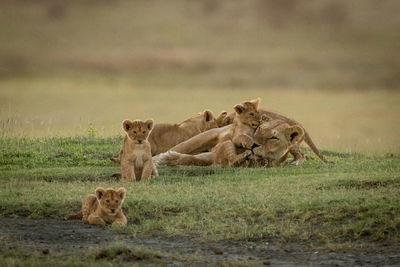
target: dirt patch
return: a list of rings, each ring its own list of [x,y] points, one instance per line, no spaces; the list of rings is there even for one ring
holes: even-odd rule
[[[400,251],[389,246],[368,252],[354,251],[346,253],[342,252],[328,252],[312,250],[305,244],[297,243],[283,243],[276,241],[265,241],[243,242],[230,240],[219,242],[201,242],[191,237],[167,237],[163,236],[151,237],[135,237],[130,234],[120,233],[111,229],[91,226],[78,221],[67,221],[51,219],[35,220],[21,217],[19,218],[0,218],[0,254],[5,254],[14,249],[29,251],[37,254],[61,257],[78,256],[86,255],[95,249],[100,250],[111,244],[122,247],[139,245],[145,248],[185,256],[191,256],[189,261],[181,261],[170,258],[158,258],[157,263],[161,260],[163,264],[184,265],[215,265],[223,263],[238,263],[260,265],[295,265],[299,264],[304,265],[366,266],[387,265],[395,265],[400,263]],[[124,257],[132,261],[136,261],[138,257]]]

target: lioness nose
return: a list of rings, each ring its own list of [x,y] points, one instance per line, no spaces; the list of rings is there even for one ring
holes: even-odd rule
[[[111,212],[114,213],[115,211],[115,209],[111,209]]]
[[[142,140],[138,140],[139,144],[143,143],[142,142]]]

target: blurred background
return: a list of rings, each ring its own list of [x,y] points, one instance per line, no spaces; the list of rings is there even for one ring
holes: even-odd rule
[[[0,5],[0,128],[2,137],[41,137],[85,135],[89,133],[101,136],[122,135],[121,122],[125,118],[138,119],[154,118],[156,122],[179,122],[207,108],[217,116],[221,110],[231,111],[236,103],[257,97],[262,97],[262,108],[278,111],[301,122],[309,132],[318,146],[323,149],[380,153],[396,153],[400,152],[400,22],[400,0],[245,0],[170,0],[127,1],[123,0],[1,0]]]

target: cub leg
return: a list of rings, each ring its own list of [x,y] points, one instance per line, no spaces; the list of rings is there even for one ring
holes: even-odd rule
[[[89,214],[88,220],[89,224],[94,225],[98,225],[105,226],[106,223],[105,222],[101,217],[91,214],[90,216]]]
[[[290,163],[295,165],[299,165],[304,162],[305,158],[305,154],[301,151],[299,143],[292,146],[292,147],[289,151],[293,156],[294,157],[292,161]]]
[[[119,225],[124,226],[127,224],[127,219],[125,215],[123,213],[122,215],[116,218],[114,222],[114,223]]]
[[[134,171],[134,167],[130,160],[125,159],[121,159],[121,176],[123,181],[135,181],[136,179],[135,173]]]
[[[238,154],[237,153],[235,145],[232,141],[228,140],[223,143],[220,148],[222,155],[226,157],[229,166],[233,166],[239,164],[245,160],[251,153],[251,151],[247,150],[242,153]]]
[[[92,194],[89,194],[84,200],[82,204],[82,210],[81,208],[82,214],[82,221],[87,222],[88,220],[88,216],[90,215],[90,211],[94,204],[97,200],[96,196]]]
[[[145,162],[143,167],[141,179],[150,179],[153,171],[153,166],[151,158]]]
[[[251,149],[254,143],[254,140],[250,136],[245,134],[241,134],[233,138],[232,141],[236,146],[241,147],[248,149]]]

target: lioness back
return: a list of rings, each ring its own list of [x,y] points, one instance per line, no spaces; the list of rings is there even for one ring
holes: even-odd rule
[[[219,127],[213,114],[210,110],[206,110],[178,124],[170,124],[164,123],[156,124],[153,129],[149,136],[148,141],[151,143],[152,156],[165,152],[176,145],[202,132]]]

